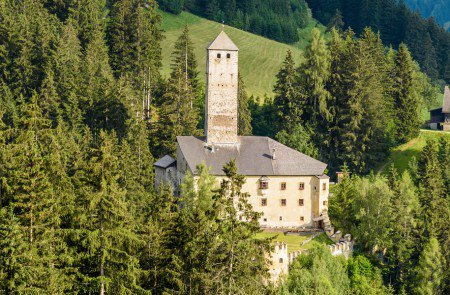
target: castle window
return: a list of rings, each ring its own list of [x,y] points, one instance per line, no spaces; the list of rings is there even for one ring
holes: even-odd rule
[[[261,206],[267,206],[267,200],[268,199],[265,198],[261,199]]]
[[[300,221],[304,221],[304,216],[300,216]]]
[[[217,58],[221,58],[221,54],[219,52],[217,55]]]
[[[283,220],[282,216],[280,216],[279,219],[281,222]]]
[[[262,177],[261,178],[259,182],[259,188],[262,189],[268,189],[268,178],[264,176]]]
[[[298,203],[300,207],[301,206],[304,206],[304,199],[299,199]]]
[[[227,58],[230,58],[231,57],[230,53],[227,53]]]
[[[299,190],[304,190],[305,186],[304,182],[300,182],[302,183],[299,183]]]
[[[263,218],[263,221],[266,222],[267,222],[267,218]]]
[[[323,201],[323,205],[326,206],[328,205],[328,201]]]
[[[283,258],[279,258],[279,263],[283,263]]]
[[[281,206],[286,206],[286,199],[281,199]]]
[[[322,188],[324,190],[328,189],[327,188],[327,187],[326,183],[323,183]]]
[[[286,190],[286,182],[282,182],[281,185],[281,190]]]

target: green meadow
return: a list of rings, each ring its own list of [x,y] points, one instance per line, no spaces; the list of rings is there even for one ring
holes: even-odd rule
[[[281,67],[286,54],[287,50],[291,50],[294,58],[297,63],[302,60],[303,51],[310,39],[310,31],[317,25],[322,31],[324,27],[313,21],[305,29],[299,30],[299,35],[301,39],[297,44],[290,45],[278,42],[244,31],[229,26],[225,26],[224,30],[239,48],[239,70],[245,81],[247,92],[251,95],[259,96],[272,95],[272,90],[276,80],[276,75]],[[185,25],[189,25],[190,35],[195,47],[195,53],[199,66],[200,78],[205,82],[206,62],[206,48],[219,33],[223,28],[222,24],[204,19],[187,12],[183,12],[179,15],[175,15],[161,11],[160,12],[163,18],[163,22],[162,27],[164,31],[165,38],[162,43],[163,65],[162,74],[168,76],[170,72],[170,68],[171,60],[170,55],[174,48],[174,44],[181,33]]]

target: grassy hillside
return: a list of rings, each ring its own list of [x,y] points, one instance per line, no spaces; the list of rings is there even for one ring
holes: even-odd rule
[[[309,26],[300,32],[301,41],[297,44],[291,46],[261,37],[229,26],[225,26],[225,31],[240,49],[239,56],[239,65],[240,71],[245,81],[248,93],[259,96],[266,94],[271,95],[273,86],[275,82],[275,76],[280,68],[286,54],[286,51],[290,49],[293,53],[294,58],[297,63],[302,59],[302,50],[308,42],[309,33],[316,23],[311,23]],[[206,48],[210,43],[222,29],[222,24],[207,20],[189,13],[183,11],[179,16],[164,12],[160,12],[163,18],[163,27],[166,38],[162,41],[163,57],[163,73],[166,77],[170,72],[170,55],[173,50],[173,46],[176,40],[182,32],[184,25],[188,25],[195,48],[195,52],[199,66],[200,76],[204,82],[205,77],[206,55]]]
[[[417,138],[412,140],[409,142],[399,146],[395,148],[392,152],[390,157],[387,162],[380,168],[380,172],[386,173],[393,162],[396,167],[400,173],[408,167],[408,164],[412,157],[418,158],[419,154],[423,149],[428,139],[438,139],[442,137],[450,138],[450,132],[435,131],[427,130],[422,130]]]

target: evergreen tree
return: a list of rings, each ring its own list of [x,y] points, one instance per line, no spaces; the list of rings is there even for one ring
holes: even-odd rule
[[[89,169],[90,188],[91,193],[86,195],[87,199],[83,200],[87,218],[80,224],[87,232],[87,236],[82,236],[81,244],[86,248],[87,254],[84,258],[86,267],[82,273],[82,280],[89,284],[89,289],[103,294],[112,290],[122,293],[132,293],[138,291],[137,280],[139,273],[138,262],[135,254],[140,242],[139,238],[133,231],[134,226],[126,198],[126,190],[120,187],[118,181],[120,174],[117,155],[117,141],[113,135],[109,135],[102,131],[100,135],[99,147],[92,151]]]
[[[416,288],[414,292],[416,294],[441,294],[442,292],[441,286],[442,282],[443,266],[443,257],[441,253],[439,243],[436,238],[431,238],[424,248],[420,256],[418,264],[416,268]]]
[[[308,122],[313,131],[313,139],[316,146],[321,150],[328,145],[329,139],[325,137],[326,132],[332,119],[332,114],[330,110],[333,103],[331,95],[325,87],[330,74],[330,59],[329,52],[324,39],[319,30],[315,28],[312,31],[312,38],[311,42],[307,47],[305,53],[305,62],[301,64],[298,70],[298,74],[301,91],[307,99],[305,107],[301,112],[304,118],[304,122]],[[320,151],[321,155],[324,152]]]
[[[298,124],[293,127],[293,129],[290,134],[285,130],[280,131],[276,135],[276,140],[285,145],[294,149],[311,157],[317,158],[318,154],[318,150],[314,144],[311,138],[311,131],[305,128],[302,125]]]
[[[415,83],[413,62],[408,49],[405,44],[401,44],[398,51],[395,62],[394,87],[394,95],[396,135],[396,139],[401,143],[408,141],[418,135],[420,126],[419,113],[419,100]]]
[[[328,23],[327,26],[327,30],[330,31],[331,31],[332,28],[334,28],[339,31],[342,31],[344,27],[345,23],[344,25],[343,17],[341,11],[337,9],[335,13]]]
[[[274,100],[274,104],[277,117],[275,123],[279,130],[286,129],[289,133],[294,126],[300,122],[304,103],[296,88],[295,69],[295,64],[292,56],[292,52],[288,51],[282,67],[277,75],[277,81],[274,87],[274,91],[275,95]]]
[[[417,238],[419,225],[419,218],[421,210],[417,190],[412,181],[407,171],[405,171],[400,179],[394,180],[394,192],[393,207],[394,209],[392,218],[393,222],[392,237],[392,250],[387,252],[396,284],[399,291],[410,290],[409,282],[412,282],[413,274],[414,262],[413,258],[417,256]]]
[[[435,141],[429,140],[420,155],[418,167],[421,202],[423,208],[423,212],[422,216],[423,220],[423,226],[424,236],[430,238],[437,238],[441,241],[446,240],[446,233],[449,227],[448,223],[445,221],[449,218],[449,210],[447,201],[445,197],[444,183],[442,176],[442,171],[439,165],[437,151],[437,145]]]
[[[249,98],[245,89],[245,85],[243,79],[241,75],[239,75],[238,80],[238,135],[252,135],[252,127],[251,123],[252,119],[249,107]]]
[[[206,293],[222,293],[226,294],[243,293],[261,293],[266,289],[264,282],[267,278],[267,262],[265,254],[269,251],[269,240],[265,239],[261,240],[256,240],[253,236],[261,230],[258,221],[260,217],[260,213],[254,212],[248,202],[249,194],[242,192],[242,187],[245,182],[245,176],[237,174],[237,168],[233,160],[227,164],[223,168],[226,178],[222,180],[220,187],[215,198],[215,206],[218,206],[218,217],[220,220],[220,239],[218,244],[209,252],[210,256],[211,265],[214,265],[214,276],[209,289]]]
[[[176,136],[199,134],[197,129],[199,117],[199,110],[195,103],[197,94],[194,88],[196,81],[196,71],[194,66],[196,63],[192,53],[187,29],[186,28],[178,40],[174,51],[172,55],[173,62],[171,75],[167,83],[165,92],[163,96],[163,101],[161,109],[161,116],[159,124],[159,142],[160,146],[157,154],[161,155],[165,153],[175,154],[175,142]]]

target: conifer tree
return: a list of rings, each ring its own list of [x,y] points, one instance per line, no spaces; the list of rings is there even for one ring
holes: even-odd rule
[[[237,174],[237,168],[233,160],[225,165],[223,169],[226,177],[221,183],[219,191],[215,197],[217,206],[219,206],[219,215],[221,228],[220,243],[210,252],[212,265],[217,265],[214,267],[216,275],[220,273],[223,275],[215,276],[211,286],[207,293],[214,293],[233,294],[241,292],[244,293],[261,293],[265,288],[263,281],[267,278],[267,263],[265,255],[269,250],[269,240],[255,240],[254,235],[262,229],[260,229],[258,220],[261,214],[253,211],[251,206],[248,202],[249,194],[242,192],[242,186],[245,182],[245,176]]]
[[[405,142],[417,136],[420,127],[419,112],[418,114],[419,104],[419,99],[416,87],[414,75],[414,68],[412,59],[408,49],[405,44],[401,44],[398,50],[395,62],[394,87],[394,95],[396,135],[396,139],[401,143]]]
[[[46,96],[55,96],[53,99],[60,104],[59,107],[62,111],[61,115],[63,119],[68,121],[73,127],[78,128],[82,120],[82,113],[81,106],[89,101],[81,95],[83,82],[81,78],[82,49],[78,37],[78,33],[74,19],[68,19],[66,24],[62,28],[57,43],[53,61],[54,74],[50,68],[47,72],[47,77],[49,81]],[[51,79],[54,79],[57,96],[51,92]]]
[[[194,87],[197,82],[196,77],[196,70],[192,66],[197,64],[193,60],[193,54],[189,54],[192,50],[188,36],[188,32],[186,29],[178,40],[176,47],[172,55],[173,61],[171,75],[167,83],[165,92],[163,96],[163,101],[161,109],[161,116],[159,124],[159,134],[160,148],[158,155],[169,153],[173,154],[175,151],[175,142],[176,136],[199,134],[197,127],[199,119],[199,111],[196,102],[197,93]]]
[[[391,240],[392,238],[392,249],[387,252],[395,280],[394,281],[398,289],[404,291],[410,288],[409,284],[413,277],[413,257],[417,257],[417,248],[416,246],[419,241],[417,240],[419,224],[419,218],[421,210],[417,190],[412,181],[407,170],[402,175],[401,179],[396,179],[394,184],[393,213],[392,220],[394,221],[392,225],[393,226]]]
[[[434,237],[439,239],[442,243],[446,238],[446,233],[449,227],[447,220],[450,218],[448,204],[445,197],[444,182],[442,176],[442,171],[438,162],[437,145],[435,141],[429,140],[420,155],[418,166],[420,195],[421,196],[420,200],[423,208],[423,212],[422,216],[423,220],[423,224],[424,236],[430,238]]]
[[[420,256],[416,269],[416,285],[415,294],[441,294],[442,292],[441,286],[442,282],[443,268],[443,256],[442,256],[438,240],[435,238],[431,238],[425,246]]]
[[[292,56],[292,52],[288,51],[282,67],[276,77],[277,81],[274,87],[274,91],[275,95],[274,100],[274,104],[277,118],[275,123],[279,130],[285,129],[290,131],[294,126],[300,122],[303,111],[304,102],[296,88],[295,69],[295,64]]]
[[[312,127],[312,136],[314,144],[319,148],[321,154],[325,153],[322,150],[328,145],[330,140],[326,137],[328,128],[332,119],[332,107],[333,103],[331,95],[326,88],[326,84],[330,74],[330,59],[329,52],[324,39],[319,30],[315,28],[312,31],[312,38],[311,42],[307,47],[305,53],[305,61],[300,66],[297,71],[301,91],[305,96],[307,100],[302,113],[303,121]]]
[[[133,231],[133,220],[128,207],[126,197],[126,190],[120,187],[118,181],[120,175],[117,146],[117,140],[113,135],[109,135],[102,131],[100,135],[99,147],[93,150],[91,155],[89,171],[91,193],[85,196],[84,207],[89,218],[83,221],[82,225],[88,234],[81,243],[88,253],[83,264],[87,266],[82,274],[83,280],[90,285],[88,289],[105,294],[113,291],[121,293],[132,293],[138,291],[137,279],[139,274],[138,263],[135,253],[139,239]]]
[[[252,128],[251,121],[252,119],[249,107],[249,98],[245,89],[245,85],[242,77],[239,73],[238,82],[238,135],[252,135]]]
[[[189,83],[196,93],[200,90],[198,88],[199,86],[197,64],[196,58],[194,52],[193,43],[189,35],[189,29],[186,24],[181,34],[177,40],[174,45],[174,50],[172,53],[172,62],[171,67],[173,76],[176,72],[177,68],[181,66],[181,72],[185,75],[185,79],[186,83]]]

